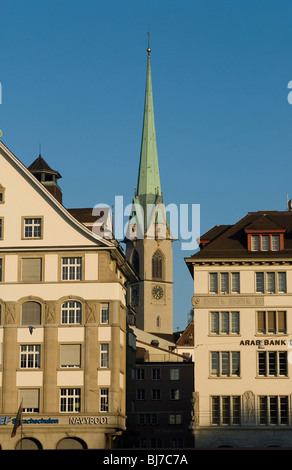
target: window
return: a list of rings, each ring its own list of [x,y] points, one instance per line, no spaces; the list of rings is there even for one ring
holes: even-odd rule
[[[42,238],[42,218],[25,218],[24,221],[24,238]]]
[[[248,249],[252,251],[279,251],[284,248],[284,232],[277,234],[252,234],[248,240]]]
[[[0,240],[3,239],[3,233],[4,229],[3,231],[4,225],[4,220],[1,216],[0,221]]]
[[[230,377],[235,376],[240,377],[240,352],[235,352],[221,351],[219,352],[211,352],[211,376],[222,377]]]
[[[65,345],[61,345],[60,348],[60,366],[63,368],[80,368],[81,366],[81,345],[79,344],[67,344]]]
[[[24,325],[30,326],[31,325],[40,325],[41,323],[41,306],[38,302],[28,301],[30,302],[25,302],[22,306],[22,317],[21,324]]]
[[[3,280],[3,261],[1,257],[0,259],[0,282],[4,281]]]
[[[239,333],[239,312],[211,312],[210,327],[210,333],[212,334],[221,335],[226,334],[224,335],[229,335],[233,334],[238,335]]]
[[[174,425],[178,425],[182,424],[182,415],[179,413],[173,413],[169,414],[169,424]]]
[[[152,278],[158,279],[162,279],[163,275],[163,258],[161,253],[159,250],[155,252],[152,258]]]
[[[20,390],[20,394],[19,399],[20,397],[20,403],[22,400],[22,406],[23,412],[39,412],[39,390],[37,389],[22,389],[24,390]]]
[[[287,293],[286,272],[282,271],[280,272],[255,272],[256,293]]]
[[[146,393],[145,389],[137,389],[136,392],[136,399],[139,400],[145,400],[146,398]]]
[[[75,413],[80,412],[81,392],[81,388],[62,388],[60,391],[60,412],[68,412]]]
[[[258,353],[258,375],[267,377],[268,376],[287,376],[288,372],[287,365],[287,351],[262,351]]]
[[[257,333],[266,334],[286,334],[286,311],[257,311]]]
[[[109,344],[107,343],[105,343],[100,345],[100,367],[103,368],[109,368]]]
[[[180,398],[180,390],[178,389],[171,389],[170,392],[170,399],[173,400],[179,400]]]
[[[152,368],[151,373],[152,375],[151,376],[152,380],[160,380],[161,378],[161,372],[160,368]]]
[[[82,306],[80,302],[76,301],[68,301],[64,303],[63,302],[61,309],[61,323],[64,324],[81,324],[82,310]]]
[[[132,260],[132,265],[137,274],[139,274],[139,255],[137,251],[135,250],[133,251]]]
[[[152,400],[160,400],[161,398],[161,393],[160,389],[152,389],[151,392],[151,396]]]
[[[42,259],[40,258],[23,258],[21,261],[21,280],[24,282],[38,282],[42,281]]]
[[[138,424],[141,425],[157,425],[158,423],[158,415],[155,413],[139,413],[137,417]]]
[[[5,198],[4,197],[5,193],[5,189],[0,183],[0,204],[5,202]]]
[[[143,368],[140,368],[136,369],[136,380],[145,380],[145,369]]]
[[[109,324],[109,303],[102,303],[100,307],[100,322],[103,324]]]
[[[180,378],[180,372],[179,368],[171,368],[170,371],[170,380],[179,380]]]
[[[259,396],[259,424],[264,425],[288,425],[288,418],[289,414],[288,409],[288,396]]]
[[[241,408],[240,407],[240,396],[211,396],[211,424],[219,426],[224,425],[229,426],[236,425],[240,425]]]
[[[68,257],[66,258],[62,258],[62,280],[65,281],[74,281],[81,280],[82,278],[82,258],[80,257]]]
[[[109,410],[109,389],[107,388],[103,388],[101,389],[100,390],[100,412],[108,412]]]
[[[35,369],[40,368],[40,345],[21,345],[20,348],[20,368],[23,369]]]
[[[210,293],[240,293],[240,272],[222,272],[220,273],[210,273]]]

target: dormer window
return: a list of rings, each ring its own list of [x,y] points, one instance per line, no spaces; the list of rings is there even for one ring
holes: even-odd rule
[[[248,234],[248,239],[249,243],[248,243],[250,251],[279,251],[284,248],[284,239],[283,234],[250,234],[250,237]]]
[[[284,250],[284,235],[287,229],[279,224],[278,222],[267,215],[263,214],[255,221],[244,229],[247,236],[247,246],[249,251],[262,252],[266,252],[279,251]]]

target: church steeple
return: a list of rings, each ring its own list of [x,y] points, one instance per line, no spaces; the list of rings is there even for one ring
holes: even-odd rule
[[[173,317],[172,319],[173,307],[172,240],[161,189],[154,118],[150,57],[150,45],[148,44],[147,70],[143,126],[137,189],[135,194],[127,232],[125,239],[126,247],[126,256],[138,274],[140,280],[129,287],[130,301],[135,313],[131,319],[136,325],[138,329],[153,333],[172,334]]]
[[[137,195],[161,195],[161,189],[158,159],[155,127],[154,112],[153,99],[152,84],[151,71],[150,54],[151,50],[148,46],[147,53],[148,51],[147,66],[146,87],[145,96],[144,113],[141,148],[137,190]]]

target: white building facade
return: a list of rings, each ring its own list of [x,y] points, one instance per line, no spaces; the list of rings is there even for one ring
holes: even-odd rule
[[[292,249],[291,240],[292,212],[252,212],[234,225],[214,227],[201,238],[201,250],[186,261],[194,280],[194,295],[192,300],[194,309],[194,355],[195,369],[192,428],[196,447],[283,447],[292,446],[292,380],[291,376],[292,322]]]
[[[51,170],[41,158],[34,167],[34,175],[20,162],[4,144],[0,142],[0,346],[0,447],[5,450],[17,449],[102,448],[111,447],[113,438],[125,429],[126,335],[127,331],[126,310],[126,283],[136,279],[118,244],[100,237],[73,216],[56,197],[58,173]],[[23,425],[14,438],[10,438],[14,419],[21,402],[23,411]]]

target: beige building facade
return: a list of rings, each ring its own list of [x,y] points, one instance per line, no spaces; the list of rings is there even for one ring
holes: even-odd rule
[[[186,260],[194,282],[193,306],[194,310],[194,356],[195,368],[192,429],[196,448],[237,447],[287,447],[292,445],[292,423],[291,418],[292,396],[291,370],[292,326],[292,248],[291,243],[292,211],[251,213],[233,225],[214,227],[201,238],[201,250]]]
[[[117,242],[106,240],[95,234],[93,216],[86,217],[86,211],[68,211],[62,204],[57,180],[61,176],[49,168],[40,156],[29,171],[4,144],[0,142],[0,310],[1,314],[0,335],[0,449],[13,449],[104,448],[111,447],[114,437],[125,429],[126,359],[127,310],[126,301],[126,282],[134,282],[137,278]],[[21,402],[23,410],[23,424],[14,438],[10,438],[14,419]]]

